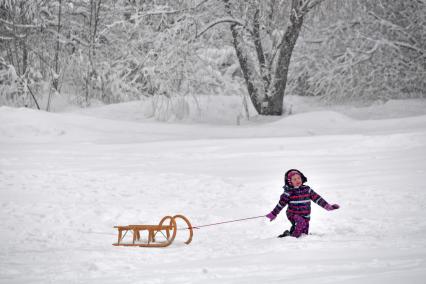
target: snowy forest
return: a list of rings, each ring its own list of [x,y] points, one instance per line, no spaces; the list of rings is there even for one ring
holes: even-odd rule
[[[174,111],[184,117],[187,102],[208,95],[238,96],[243,104],[251,104],[259,115],[281,115],[289,110],[282,98],[287,95],[318,97],[327,103],[386,101],[390,99],[426,98],[426,2],[422,0],[270,0],[266,1],[206,0],[151,1],[137,0],[33,0],[0,0],[0,105],[16,106],[50,110],[56,99],[82,107],[151,98],[159,112]],[[162,110],[162,105],[172,105],[172,110]]]

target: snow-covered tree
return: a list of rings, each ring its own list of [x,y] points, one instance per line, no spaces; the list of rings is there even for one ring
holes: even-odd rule
[[[40,41],[39,37],[40,31],[51,25],[46,17],[48,13],[46,9],[46,1],[37,0],[35,1],[9,0],[0,0],[0,55],[7,63],[9,70],[13,69],[13,73],[16,73],[17,77],[15,87],[9,87],[7,92],[12,92],[14,99],[8,103],[28,106],[35,105],[38,107],[36,99],[29,85],[33,83],[34,90],[40,87],[41,74],[32,66],[32,62],[36,56],[36,44]],[[2,96],[6,97],[10,95],[5,92],[3,87]],[[27,95],[31,92],[31,96]]]
[[[291,56],[303,24],[305,16],[323,0],[307,0],[299,1],[293,0],[288,3],[284,1],[260,1],[256,0],[246,1],[239,1],[223,0],[227,18],[220,19],[209,25],[208,29],[218,23],[229,22],[233,40],[233,44],[245,81],[249,95],[254,106],[258,113],[264,115],[281,115],[283,110],[283,99],[287,81]]]
[[[294,55],[289,85],[292,93],[302,95],[313,95],[320,96],[331,102],[353,100],[371,101],[376,100],[386,100],[392,98],[425,97],[426,51],[426,4],[421,1],[397,1],[331,0],[324,3],[319,11],[307,21],[307,25]]]

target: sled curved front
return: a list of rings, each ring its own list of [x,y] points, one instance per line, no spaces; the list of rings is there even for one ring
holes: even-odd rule
[[[189,244],[192,240],[193,234],[193,228],[190,222],[187,217],[186,217],[182,215],[178,214],[173,217],[174,219],[179,218],[183,220],[187,224],[189,232],[189,237],[187,241],[186,240],[185,244]]]
[[[192,227],[189,221],[185,216],[181,215],[176,215],[174,216],[166,216],[162,218],[158,225],[136,225],[118,226],[114,226],[118,231],[118,239],[117,243],[112,244],[115,246],[127,246],[150,247],[166,247],[170,245],[174,240],[177,233],[177,229],[176,218],[182,219],[188,226],[189,231],[190,231],[188,240],[184,243],[188,244],[191,242],[193,234]],[[122,241],[130,230],[133,234],[131,243]],[[148,236],[146,242],[141,242],[141,232],[148,231]],[[156,241],[156,236],[160,234],[164,237],[165,241],[159,242]]]

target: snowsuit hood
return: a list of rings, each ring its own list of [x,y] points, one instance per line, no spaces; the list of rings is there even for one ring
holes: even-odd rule
[[[303,173],[296,169],[291,169],[286,172],[284,177],[285,185],[290,187],[294,187],[291,184],[291,177],[289,177],[289,173],[292,172],[297,172],[301,177],[303,185],[306,181],[307,183],[307,179]]]

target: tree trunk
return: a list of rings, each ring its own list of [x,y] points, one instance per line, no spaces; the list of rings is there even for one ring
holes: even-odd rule
[[[268,102],[267,115],[282,115],[283,105],[283,100],[286,87],[289,68],[291,58],[293,50],[300,32],[303,22],[303,16],[300,12],[300,15],[297,14],[298,9],[295,9],[295,1],[293,0],[293,6],[290,18],[290,24],[287,29],[281,41],[280,46],[277,63],[275,68],[273,85],[272,86],[271,97]]]
[[[25,31],[25,37],[21,39],[20,44],[22,48],[22,75],[25,75],[28,65],[28,52],[27,45],[28,35],[28,31]],[[24,25],[29,23],[26,19],[24,15],[22,13],[21,17],[21,21]],[[20,6],[21,11],[25,10],[24,3],[25,2],[21,2]]]
[[[16,19],[14,18],[17,13],[16,11],[16,7],[14,5],[13,10],[13,16],[11,16],[11,19],[13,23],[13,39],[14,49],[13,49],[15,56],[16,61],[14,62],[16,63],[15,68],[16,72],[18,76],[22,75],[20,65],[19,55],[18,53],[19,49],[18,44],[19,40],[17,36],[18,34],[17,27],[16,29],[15,21]]]
[[[59,37],[61,25],[62,4],[62,0],[59,0],[58,22],[57,35],[56,45],[55,54],[55,74],[53,80],[53,84],[52,84],[55,91],[58,91],[59,81],[59,57],[60,41]]]
[[[90,39],[88,51],[88,55],[89,63],[87,67],[86,80],[86,106],[90,105],[90,98],[92,98],[93,81],[92,78],[96,72],[94,63],[95,49],[95,41],[96,37],[100,14],[100,8],[102,0],[94,1],[96,0],[90,0],[90,7],[89,30],[89,37]]]
[[[22,74],[25,74],[27,70],[28,66],[28,52],[27,45],[26,41],[22,41],[21,43],[22,47],[22,55],[23,61]]]
[[[259,62],[260,71],[263,83],[265,96],[267,96],[270,85],[270,74],[269,74],[267,69],[265,56],[261,40],[260,31],[260,20],[259,15],[260,11],[258,6],[257,8],[254,15],[253,26],[253,31],[254,43],[258,60]]]
[[[254,81],[251,75],[251,69],[248,63],[248,55],[244,51],[241,38],[236,29],[235,25],[231,25],[231,29],[233,38],[233,43],[239,62],[244,78],[246,83],[249,96],[255,108],[260,115],[262,109],[261,102],[259,99],[258,91],[254,84]]]
[[[235,49],[236,53],[246,84],[249,96],[255,108],[259,114],[261,114],[262,108],[262,103],[259,97],[259,92],[255,86],[253,77],[251,73],[253,68],[249,66],[248,58],[248,54],[245,52],[243,40],[238,30],[236,24],[232,24],[230,27],[232,33],[234,49]],[[232,17],[232,15],[229,0],[224,0],[226,12]]]

